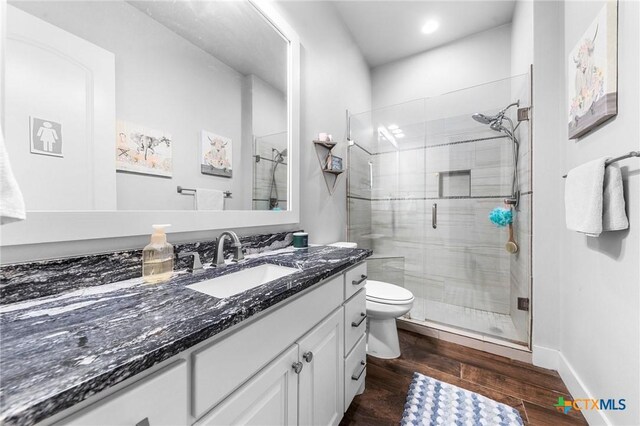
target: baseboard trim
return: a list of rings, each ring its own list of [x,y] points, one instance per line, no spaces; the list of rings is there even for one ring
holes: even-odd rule
[[[575,370],[561,352],[556,351],[558,355],[558,368],[557,370],[568,389],[574,399],[594,399],[596,398],[587,388],[584,383]],[[608,418],[604,410],[583,410],[582,413],[589,425],[611,425],[613,424]]]
[[[558,370],[559,356],[560,355],[557,350],[541,346],[533,345],[533,355],[532,360],[533,365],[540,367],[557,371]]]
[[[567,387],[571,395],[575,399],[596,399],[593,395],[587,388],[584,383],[570,363],[560,351],[546,347],[533,345],[533,364],[537,366],[549,369],[556,370]],[[589,425],[611,425],[612,423],[607,417],[604,411],[598,410],[584,410],[582,413]]]

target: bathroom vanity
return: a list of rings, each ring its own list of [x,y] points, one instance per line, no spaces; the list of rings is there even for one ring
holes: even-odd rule
[[[3,420],[5,424],[40,424],[207,425],[257,423],[280,424],[338,424],[355,395],[363,391],[366,373],[365,305],[366,259],[371,253],[367,250],[326,247],[312,247],[301,250],[287,248],[248,257],[245,261],[222,268],[207,269],[199,274],[179,273],[171,281],[157,285],[144,285],[139,278],[3,305],[0,317],[6,334],[3,338]],[[224,299],[218,299],[189,288],[193,284],[267,264],[296,268],[296,272]]]

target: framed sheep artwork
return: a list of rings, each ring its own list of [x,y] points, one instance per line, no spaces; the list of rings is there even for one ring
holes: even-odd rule
[[[201,172],[203,174],[232,178],[232,139],[218,135],[208,131],[202,130],[201,135],[201,154],[200,158]]]
[[[617,114],[617,0],[608,0],[572,50],[568,58],[568,127],[569,139],[577,139],[587,134]]]
[[[118,120],[116,135],[116,171],[167,177],[171,177],[173,172],[172,157],[172,136],[164,131],[150,128],[140,125]]]

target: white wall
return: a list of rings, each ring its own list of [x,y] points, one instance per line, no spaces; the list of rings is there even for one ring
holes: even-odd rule
[[[377,67],[372,70],[372,105],[374,109],[417,99],[429,97],[501,79],[511,77],[511,25],[507,24],[468,37],[441,47],[397,61]]]
[[[575,398],[626,398],[628,408],[623,411],[583,411],[590,424],[640,424],[640,275],[640,176],[638,160],[632,159],[621,162],[630,230],[606,233],[598,238],[589,238],[567,230],[564,224],[564,186],[561,177],[569,169],[590,160],[604,156],[614,156],[640,148],[638,119],[640,111],[638,72],[640,52],[640,3],[633,1],[619,1],[618,86],[618,116],[578,141],[568,140],[566,97],[566,57],[605,2],[583,1],[560,3],[536,2],[535,8],[536,92],[540,96],[534,101],[535,113],[534,185],[537,206],[534,212],[534,363],[557,368]]]
[[[295,2],[277,2],[279,8],[299,35],[301,43],[301,163],[300,167],[301,191],[301,227],[309,232],[311,243],[326,243],[345,239],[346,217],[346,190],[344,173],[333,196],[328,193],[312,142],[319,132],[330,132],[339,143],[334,152],[343,159],[346,151],[346,109],[355,112],[371,110],[371,92],[369,68],[331,3],[321,1]]]
[[[517,75],[529,73],[529,68],[533,61],[533,38],[534,34],[533,27],[533,10],[534,4],[533,0],[517,0],[515,7],[511,25],[511,51],[510,55],[511,63],[510,67],[512,75]]]
[[[227,209],[239,208],[243,192],[242,173],[235,172],[232,179],[210,176],[201,174],[199,163],[201,130],[207,130],[231,138],[234,142],[233,168],[239,172],[241,157],[241,93],[242,75],[217,59],[179,36],[137,9],[124,2],[21,2],[16,5],[39,16],[46,14],[47,21],[115,54],[116,60],[116,118],[172,134],[173,174],[172,179],[140,174],[116,173],[117,203],[119,210],[193,210],[194,198],[176,193],[176,185],[188,187],[206,187],[232,191],[236,197],[225,201]]]
[[[608,233],[598,238],[590,238],[565,230],[564,234],[566,255],[562,271],[563,321],[560,349],[564,358],[582,380],[586,391],[596,398],[626,398],[629,406],[624,412],[609,411],[601,413],[614,424],[640,424],[640,276],[640,163],[637,158],[620,163],[622,167],[630,229],[626,231]],[[567,170],[590,160],[604,156],[615,156],[640,148],[638,119],[640,115],[640,85],[639,81],[640,57],[640,2],[622,0],[619,5],[618,82],[618,116],[587,137],[569,142],[565,125],[563,136],[563,147],[566,152],[565,166]],[[564,57],[566,57],[603,6],[605,1],[565,2],[564,25]],[[565,123],[569,120],[564,113]]]
[[[532,113],[533,117],[533,157],[532,186],[535,197],[532,214],[533,240],[532,263],[533,284],[532,291],[532,343],[534,364],[556,369],[555,351],[559,346],[559,331],[562,326],[558,317],[562,302],[558,294],[560,290],[560,272],[565,252],[562,239],[555,237],[565,232],[564,220],[560,215],[563,199],[561,188],[563,184],[561,177],[564,173],[564,150],[560,148],[564,142],[562,136],[565,125],[563,93],[564,59],[562,45],[557,41],[563,39],[562,29],[563,11],[562,2],[534,2],[534,57]]]
[[[307,2],[303,4],[280,2],[275,5],[300,37],[301,43],[301,177],[301,224],[288,226],[243,228],[238,230],[240,235],[304,228],[310,232],[311,240],[318,243],[336,241],[345,238],[346,216],[346,198],[344,177],[333,197],[328,194],[311,141],[318,132],[330,131],[340,142],[346,139],[345,109],[364,111],[370,109],[370,78],[368,68],[347,30],[338,18],[332,5],[324,2]],[[51,258],[132,248],[140,248],[148,243],[148,236],[23,246],[2,247],[2,264],[38,259]],[[180,234],[170,233],[169,238],[173,243],[215,238],[221,230],[211,223],[211,229],[201,232]],[[344,144],[340,144],[336,152],[344,153]],[[324,22],[321,30],[317,25],[318,21]]]

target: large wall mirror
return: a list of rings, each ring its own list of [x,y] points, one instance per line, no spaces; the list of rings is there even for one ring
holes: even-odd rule
[[[3,118],[6,147],[28,210],[27,222],[6,228],[3,245],[136,234],[146,232],[126,222],[172,221],[179,232],[227,226],[255,226],[297,222],[297,214],[299,42],[287,24],[267,5],[245,1],[55,1],[7,0],[5,10]],[[82,218],[83,223],[100,223],[109,218],[108,233],[72,232],[72,238],[49,231],[46,238],[29,238],[48,221],[64,224],[69,218]],[[15,235],[12,228],[21,229],[23,239]]]

